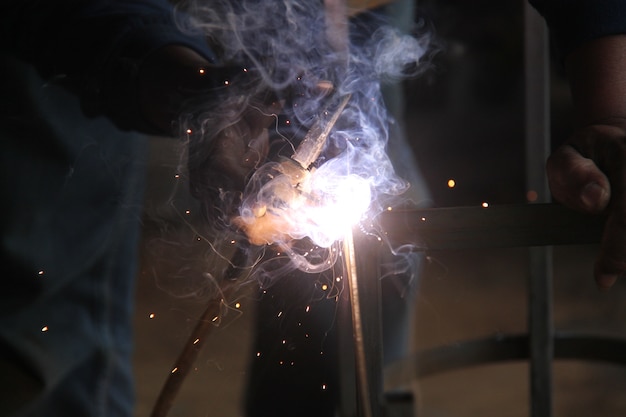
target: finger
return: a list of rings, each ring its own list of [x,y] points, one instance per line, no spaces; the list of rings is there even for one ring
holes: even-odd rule
[[[598,286],[602,289],[609,289],[620,277],[626,276],[626,209],[624,205],[618,205],[612,208],[610,216],[607,220],[599,254],[594,267],[594,275]]]
[[[594,268],[594,275],[599,287],[605,289],[610,288],[618,279],[626,274],[626,134],[621,125],[593,125],[581,130],[571,138],[571,144],[585,156],[590,157],[606,176],[610,182],[610,202],[606,211],[608,216],[599,253]]]
[[[578,151],[567,144],[558,148],[549,158],[546,167],[549,185],[553,196],[558,201],[573,209],[593,213],[599,213],[607,207],[611,197],[611,189],[608,178],[597,166],[594,161],[581,155]]]

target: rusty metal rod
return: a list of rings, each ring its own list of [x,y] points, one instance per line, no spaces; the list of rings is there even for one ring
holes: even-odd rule
[[[495,248],[580,244],[594,244],[600,242],[605,221],[604,216],[594,216],[580,213],[557,204],[520,204],[483,207],[461,207],[422,209],[396,209],[382,213],[377,219],[381,230],[388,238],[393,245],[414,244],[416,250],[432,251],[456,249]]]

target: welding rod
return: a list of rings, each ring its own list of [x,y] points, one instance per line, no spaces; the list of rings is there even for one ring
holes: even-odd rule
[[[456,249],[521,247],[578,244],[594,244],[600,242],[606,218],[580,213],[557,204],[520,204],[514,205],[439,208],[423,209],[395,209],[382,213],[379,217],[380,227],[393,245],[414,244],[418,250],[430,251]]]

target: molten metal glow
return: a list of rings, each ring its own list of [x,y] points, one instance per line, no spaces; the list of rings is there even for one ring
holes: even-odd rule
[[[329,168],[324,165],[312,172],[300,171],[296,180],[291,170],[272,178],[257,195],[256,199],[248,210],[242,210],[242,216],[235,220],[245,231],[251,243],[260,245],[264,244],[285,243],[293,239],[308,237],[318,246],[326,248],[342,238],[347,231],[361,219],[369,207],[372,197],[369,183],[359,176],[351,174],[340,174],[332,169],[332,164],[328,164]]]

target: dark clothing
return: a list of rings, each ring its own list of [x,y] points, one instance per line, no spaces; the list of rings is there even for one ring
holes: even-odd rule
[[[0,193],[4,198],[0,210],[0,385],[0,416],[74,416],[129,417],[133,410],[131,318],[146,144],[144,137],[115,127],[132,128],[137,112],[134,85],[138,65],[146,55],[167,44],[184,44],[210,57],[202,38],[193,38],[178,31],[171,7],[164,1],[16,1],[2,7],[0,66]]]
[[[267,289],[261,289],[259,302],[256,314],[255,334],[246,402],[246,416],[251,417],[329,417],[335,415],[339,398],[339,374],[338,335],[337,320],[339,304],[336,298],[341,292],[331,270],[321,274],[307,274],[300,271],[295,271],[281,278]]]
[[[194,33],[190,25],[180,13],[176,19],[170,4],[163,0],[127,0],[110,2],[105,0],[67,0],[54,2],[32,1],[13,2],[10,7],[2,7],[2,35],[0,39],[3,54],[7,54],[33,65],[45,80],[61,84],[75,92],[81,98],[81,106],[88,116],[103,114],[112,119],[115,124],[125,129],[144,128],[140,123],[142,117],[138,112],[136,79],[139,66],[143,59],[163,46],[175,44],[190,47],[213,62],[214,56],[205,44],[203,36]]]
[[[131,315],[139,210],[141,201],[142,169],[145,141],[136,135],[119,133],[106,119],[87,120],[83,117],[77,99],[62,88],[45,82],[25,63],[3,56],[1,62],[3,83],[0,98],[3,110],[0,119],[2,181],[0,191],[6,199],[0,210],[1,257],[0,274],[3,284],[0,306],[0,373],[2,380],[0,394],[0,416],[130,416],[132,411]]]

